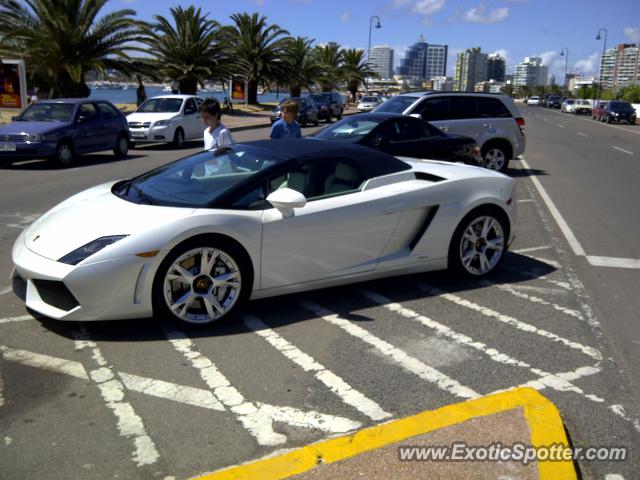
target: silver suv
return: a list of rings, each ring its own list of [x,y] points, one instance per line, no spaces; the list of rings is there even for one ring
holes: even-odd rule
[[[460,92],[411,92],[394,97],[375,108],[373,112],[389,112],[406,114],[422,118],[445,132],[474,138],[480,147],[485,167],[503,172],[507,170],[509,160],[524,153],[525,148],[524,121],[510,97],[499,94]]]

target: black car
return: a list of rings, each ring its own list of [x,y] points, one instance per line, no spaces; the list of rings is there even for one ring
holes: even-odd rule
[[[560,109],[563,101],[565,99],[561,96],[549,96],[544,102],[544,106],[547,108],[555,108]]]
[[[425,121],[414,117],[389,113],[364,113],[351,116],[316,133],[313,138],[333,140],[341,140],[368,146],[385,152],[395,156],[402,156],[465,163],[478,166],[483,165],[480,150],[474,139],[469,137],[447,134]]]
[[[322,93],[318,93],[312,94],[308,97],[317,104],[319,108],[319,118],[326,120],[329,124],[333,116],[338,120],[342,118],[344,107],[344,101],[342,95],[336,92],[324,92]]]
[[[283,104],[288,101],[298,102],[299,110],[296,120],[301,126],[305,126],[310,122],[317,126],[319,122],[319,108],[314,101],[308,98],[294,97],[282,99],[279,105],[273,108],[270,118],[272,124],[276,121],[281,118],[281,109]]]
[[[613,122],[620,123],[624,122],[630,124],[635,124],[637,115],[634,108],[630,103],[622,101],[609,101],[604,107],[598,110],[599,120],[604,122],[611,123]]]

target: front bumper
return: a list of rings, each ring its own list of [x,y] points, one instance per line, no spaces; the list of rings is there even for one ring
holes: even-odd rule
[[[172,128],[169,126],[160,126],[162,127],[134,128],[130,127],[130,138],[132,142],[139,143],[147,143],[170,142],[173,140]]]
[[[0,142],[0,160],[23,160],[45,158],[54,155],[56,147],[56,143],[44,142],[18,142],[14,143],[8,142]],[[15,148],[15,150],[6,150],[9,148]]]
[[[152,315],[151,290],[152,276],[149,259],[144,259],[134,256],[116,258],[105,261],[74,266],[58,262],[41,256],[28,249],[21,234],[14,245],[12,256],[14,267],[12,275],[13,292],[24,301],[27,307],[47,317],[59,320],[82,321],[89,321],[148,317]]]

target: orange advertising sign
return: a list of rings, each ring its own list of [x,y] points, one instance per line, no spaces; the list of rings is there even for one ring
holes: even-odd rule
[[[0,63],[0,108],[23,108],[20,76],[20,64],[12,63]]]
[[[234,100],[245,100],[245,80],[241,78],[233,77],[231,84],[231,98]]]

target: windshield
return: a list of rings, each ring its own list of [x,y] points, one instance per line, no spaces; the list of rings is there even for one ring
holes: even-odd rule
[[[356,143],[363,138],[380,123],[378,120],[366,119],[368,120],[360,120],[353,118],[351,119],[345,119],[319,132],[314,136],[318,138],[334,140],[344,140]]]
[[[21,121],[35,121],[58,122],[71,122],[74,109],[74,104],[36,102],[27,108],[18,119]]]
[[[319,103],[330,103],[331,101],[331,94],[316,94],[309,97],[313,100]]]
[[[633,109],[632,108],[630,104],[623,102],[612,102],[609,104],[609,108],[621,111],[625,111]]]
[[[156,169],[132,180],[117,184],[113,191],[117,196],[136,203],[169,206],[200,208],[205,207],[240,183],[249,179],[265,168],[287,159],[247,145],[236,145],[232,148],[226,147],[193,155]]]
[[[361,101],[364,102],[376,102],[378,101],[378,97],[372,96],[364,96]]]
[[[402,113],[412,104],[418,99],[418,97],[406,95],[402,95],[400,96],[396,96],[377,106],[374,110],[376,112]]]
[[[183,101],[181,98],[155,98],[147,101],[140,106],[136,111],[140,113],[175,113],[179,112]]]

